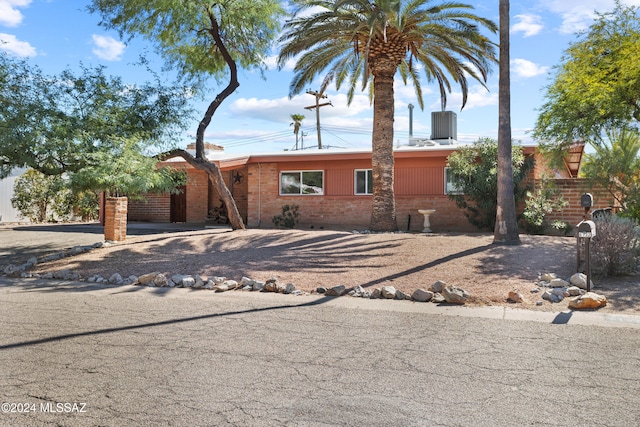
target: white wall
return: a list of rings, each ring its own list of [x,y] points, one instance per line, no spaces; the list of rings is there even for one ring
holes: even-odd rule
[[[10,176],[0,181],[0,215],[2,215],[1,223],[14,222],[28,222],[28,219],[19,218],[19,211],[11,206],[11,199],[13,195],[13,190],[14,184],[18,176],[24,172],[24,169],[17,169],[12,172]]]

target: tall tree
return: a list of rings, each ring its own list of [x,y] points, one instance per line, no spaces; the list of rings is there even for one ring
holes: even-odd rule
[[[123,154],[123,147],[128,146],[127,155],[141,155],[151,147],[159,147],[176,132],[183,129],[182,125],[189,116],[186,92],[177,87],[164,87],[159,84],[129,85],[117,77],[106,76],[102,67],[93,68],[81,67],[79,74],[68,69],[57,75],[48,76],[42,73],[38,67],[0,52],[0,176],[7,173],[14,167],[28,167],[49,175],[74,174],[87,167],[99,167],[95,154],[104,153],[117,157]]]
[[[244,229],[245,227],[234,200],[222,177],[219,168],[205,157],[204,134],[220,104],[239,87],[237,67],[262,69],[263,61],[279,28],[278,17],[283,13],[278,0],[223,0],[216,2],[204,2],[197,0],[93,0],[89,10],[102,16],[101,26],[118,30],[123,35],[140,35],[154,43],[159,53],[171,67],[176,68],[181,77],[201,93],[205,90],[207,81],[212,77],[219,82],[228,77],[228,83],[211,102],[198,126],[196,137],[196,157],[181,148],[162,154],[161,159],[179,156],[196,168],[207,172],[210,181],[217,190],[227,209],[228,218],[233,229]]]
[[[586,32],[579,34],[580,38],[568,48],[563,57],[562,62],[556,69],[554,80],[547,88],[545,97],[546,101],[541,108],[534,131],[534,136],[561,155],[572,142],[579,140],[597,144],[605,135],[605,129],[620,129],[629,125],[638,126],[640,119],[640,63],[637,56],[640,51],[640,22],[639,7],[624,6],[617,2],[615,9],[608,13],[599,13],[597,19]]]
[[[294,16],[286,23],[280,41],[284,43],[278,60],[281,67],[290,59],[296,57],[295,75],[290,87],[290,97],[300,92],[326,69],[323,86],[334,80],[338,89],[346,82],[349,86],[347,101],[351,102],[360,81],[362,90],[372,84],[373,106],[372,161],[373,177],[373,204],[370,226],[372,230],[392,231],[397,229],[394,188],[393,126],[394,118],[394,77],[398,70],[403,80],[412,79],[420,107],[424,109],[418,66],[422,64],[427,81],[437,81],[444,110],[452,81],[461,87],[463,98],[463,108],[466,103],[469,77],[484,84],[495,57],[495,44],[481,32],[481,27],[494,33],[498,30],[494,23],[471,12],[472,6],[459,3],[436,3],[430,0],[297,0]]]
[[[510,15],[509,0],[500,0],[499,5],[500,32],[499,81],[499,117],[498,150],[497,203],[496,218],[493,243],[510,244],[516,245],[520,243],[514,193],[514,187],[512,161],[512,143],[510,97]]]
[[[294,132],[296,140],[296,150],[298,150],[299,142],[299,135],[302,122],[305,118],[305,116],[300,114],[292,114],[290,118],[294,121],[289,125],[294,127]]]
[[[606,130],[606,137],[598,144],[594,145],[595,152],[586,154],[581,173],[594,184],[606,190],[614,202],[614,206],[621,210],[620,214],[640,221],[640,132],[636,129],[624,129]]]

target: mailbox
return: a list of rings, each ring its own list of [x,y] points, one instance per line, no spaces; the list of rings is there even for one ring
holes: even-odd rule
[[[596,227],[594,222],[589,220],[585,221],[583,221],[578,224],[578,237],[581,238],[592,238],[596,236]]]
[[[577,235],[578,239],[577,250],[577,270],[580,271],[581,260],[580,257],[580,248],[584,242],[585,265],[584,263],[587,286],[587,292],[590,292],[591,280],[590,253],[590,240],[596,236],[596,227],[594,222],[590,220],[582,220],[577,226]]]
[[[581,203],[581,207],[585,208],[586,209],[591,208],[593,205],[593,198],[592,194],[588,193],[584,193],[581,197],[580,201]]]

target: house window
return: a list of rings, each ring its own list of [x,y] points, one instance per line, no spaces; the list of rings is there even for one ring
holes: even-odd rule
[[[362,195],[373,194],[373,185],[372,172],[371,168],[366,170],[355,170],[355,177],[354,181],[355,185],[355,195]]]
[[[280,195],[320,195],[324,194],[324,175],[323,171],[284,171],[280,173]]]
[[[445,194],[463,194],[461,187],[458,183],[456,183],[451,172],[451,169],[447,167],[444,168],[445,178]]]

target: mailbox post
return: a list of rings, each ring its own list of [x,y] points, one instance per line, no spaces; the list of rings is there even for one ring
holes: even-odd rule
[[[585,270],[586,278],[587,292],[590,292],[591,280],[590,255],[590,242],[592,238],[596,236],[596,227],[594,222],[589,220],[590,221],[583,221],[578,224],[578,260],[579,258],[580,242],[581,238],[584,242],[585,252]]]
[[[593,196],[589,193],[584,193],[580,199],[581,207],[584,207],[584,213],[583,220],[578,224],[577,247],[577,272],[580,272],[581,264],[581,248],[584,243],[585,266],[584,271],[587,277],[587,290],[589,293],[591,284],[590,261],[590,241],[596,234],[596,229],[594,221],[587,220],[587,215],[589,211],[593,206]]]

